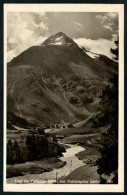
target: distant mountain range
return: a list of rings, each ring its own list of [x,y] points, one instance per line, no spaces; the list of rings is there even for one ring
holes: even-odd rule
[[[76,123],[81,121],[91,116],[91,114],[96,113],[98,104],[100,100],[99,98],[102,88],[108,83],[110,78],[118,71],[118,64],[104,55],[96,54],[88,51],[83,47],[78,46],[74,41],[63,33],[61,32],[51,36],[40,45],[31,47],[23,52],[12,60],[7,65],[7,102],[8,120],[9,124],[15,125],[15,120],[12,118],[18,117],[21,119],[25,119],[28,123],[36,126],[40,126],[43,124],[54,124],[59,123],[64,124],[69,122]],[[22,120],[19,120],[19,126],[23,126]]]

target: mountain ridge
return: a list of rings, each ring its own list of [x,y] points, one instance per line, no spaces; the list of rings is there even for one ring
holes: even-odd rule
[[[112,77],[114,73],[117,73],[117,63],[102,55],[99,55],[99,57],[91,58],[84,49],[80,48],[72,39],[67,37],[64,33],[60,32],[46,39],[41,45],[37,46],[30,47],[8,63],[7,68],[8,87],[7,92],[8,96],[7,101],[8,105],[7,107],[8,111],[12,112],[16,115],[21,117],[34,124],[39,125],[49,123],[63,123],[70,122],[74,123],[79,122],[87,118],[96,111],[99,100],[99,96],[103,87],[108,83],[110,78]]]

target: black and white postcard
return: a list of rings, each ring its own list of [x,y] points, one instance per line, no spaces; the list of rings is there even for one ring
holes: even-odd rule
[[[124,6],[121,4],[35,4],[5,4],[4,7],[4,191],[27,192],[123,192],[124,188],[124,48]]]

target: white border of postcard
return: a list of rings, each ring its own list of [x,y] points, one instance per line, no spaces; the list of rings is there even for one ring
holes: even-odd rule
[[[4,142],[4,154],[3,158],[4,160],[3,165],[4,163],[3,176],[3,187],[4,191],[9,192],[124,192],[124,5],[122,4],[4,4],[4,60],[4,130],[3,128],[4,136],[3,140]],[[7,12],[118,12],[119,14],[119,162],[118,177],[119,179],[118,184],[24,184],[7,184],[6,181],[6,102],[7,80]]]

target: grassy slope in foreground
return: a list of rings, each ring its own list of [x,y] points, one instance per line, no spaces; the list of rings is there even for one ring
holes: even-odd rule
[[[68,183],[99,183],[99,175],[97,173],[97,167],[95,166],[90,166],[92,167],[85,165],[82,166],[73,171],[68,175],[60,180],[59,183],[65,183],[63,182]]]

